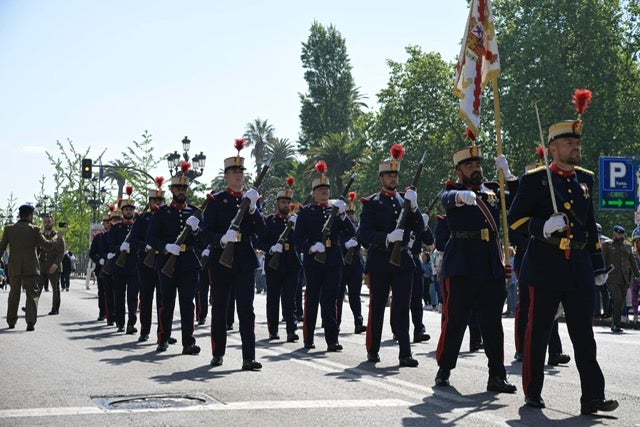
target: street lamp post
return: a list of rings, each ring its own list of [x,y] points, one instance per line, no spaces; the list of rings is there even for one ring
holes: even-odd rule
[[[188,152],[190,148],[191,142],[186,135],[182,141],[183,151],[182,156],[176,151],[165,156],[171,176],[182,175],[183,173],[180,168],[181,160],[181,156],[187,163],[190,159]],[[186,174],[190,181],[202,175],[206,161],[206,156],[201,152],[192,158],[192,168]]]
[[[45,218],[50,216],[55,207],[53,201],[51,197],[47,195],[43,195],[40,201],[34,206],[38,210],[38,214],[41,218]]]
[[[85,186],[83,190],[83,194],[89,205],[92,209],[92,223],[96,224],[97,220],[97,210],[104,204],[106,197],[107,190],[103,187],[100,187],[99,180],[96,176],[90,179],[90,188]]]

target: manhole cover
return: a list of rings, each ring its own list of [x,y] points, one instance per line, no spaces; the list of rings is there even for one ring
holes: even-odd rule
[[[194,394],[169,394],[147,395],[123,396],[108,396],[92,397],[92,401],[102,408],[108,410],[123,410],[174,408],[179,408],[221,403],[205,393],[196,393]]]

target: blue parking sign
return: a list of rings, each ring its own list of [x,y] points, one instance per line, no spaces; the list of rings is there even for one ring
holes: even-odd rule
[[[633,159],[624,157],[600,157],[600,207],[604,209],[635,209],[635,199],[636,179]]]

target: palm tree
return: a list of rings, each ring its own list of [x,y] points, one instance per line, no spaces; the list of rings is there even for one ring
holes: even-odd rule
[[[268,124],[268,120],[261,120],[260,118],[256,118],[253,123],[247,123],[244,138],[248,141],[246,147],[253,146],[251,153],[255,160],[256,174],[260,172],[265,159],[265,151],[267,142],[273,138],[274,128],[272,125]]]
[[[351,171],[356,164],[361,152],[356,140],[355,142],[347,132],[341,133],[332,133],[324,136],[319,145],[311,147],[307,153],[309,157],[314,163],[319,160],[324,160],[328,166],[327,174],[334,189],[340,192],[343,190],[343,178],[345,174]]]
[[[138,178],[136,172],[129,168],[129,165],[120,160],[113,160],[104,166],[104,179],[116,183],[118,187],[118,191],[117,196],[118,200],[122,198],[123,194],[123,190],[127,180],[131,181],[133,177]]]

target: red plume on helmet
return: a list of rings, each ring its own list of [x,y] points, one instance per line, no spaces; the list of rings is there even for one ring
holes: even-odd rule
[[[191,163],[186,161],[182,161],[180,165],[180,168],[183,174],[187,174],[187,173],[191,168]]]
[[[117,207],[113,204],[111,204],[110,206],[109,204],[109,208],[108,206],[109,211],[114,212],[116,208]]]
[[[241,150],[246,147],[247,141],[246,139],[242,138],[237,138],[236,140],[235,138],[235,143],[234,145],[237,151],[238,151],[238,155]]]
[[[573,96],[573,102],[579,115],[578,119],[589,106],[592,99],[592,92],[587,89],[576,89]]]
[[[314,167],[317,172],[321,174],[323,174],[327,172],[328,168],[326,162],[323,160],[321,160],[317,162]]]
[[[127,185],[125,188],[125,190],[126,194],[130,197],[132,195],[133,191],[133,186],[131,185]]]
[[[470,139],[475,142],[476,141],[476,137],[472,130],[468,128],[466,129],[465,130],[465,135]]]
[[[162,185],[163,186],[165,179],[165,178],[161,176],[157,176],[154,181],[158,189],[161,189]]]
[[[357,193],[354,191],[352,191],[348,193],[348,198],[351,202],[355,201],[357,197]]]
[[[543,147],[539,146],[537,146],[536,149],[536,156],[539,158],[537,159],[543,160],[545,155]]]
[[[290,203],[290,211],[292,214],[295,210],[297,206],[297,204],[295,203]]]
[[[403,146],[399,144],[395,144],[391,146],[390,153],[393,159],[397,160],[401,160],[404,156],[405,152],[405,150]]]
[[[285,183],[286,181],[287,186],[292,187],[295,183],[295,178],[293,177],[287,177]]]

